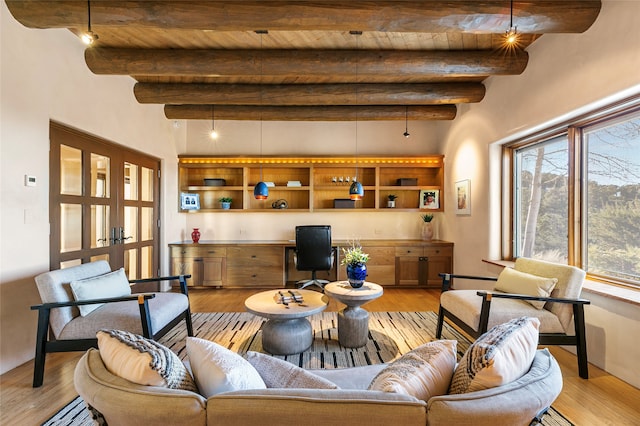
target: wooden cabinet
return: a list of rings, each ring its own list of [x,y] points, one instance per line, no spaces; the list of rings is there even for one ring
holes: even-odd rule
[[[395,248],[395,281],[396,285],[439,287],[441,286],[441,279],[438,273],[452,273],[453,267],[453,244],[444,242],[431,242],[424,245],[408,246],[399,246]]]
[[[387,210],[388,195],[396,195],[395,210],[408,211],[419,211],[421,190],[439,190],[439,208],[429,211],[444,211],[444,172],[443,155],[418,157],[358,157],[357,165],[354,157],[223,157],[179,156],[179,193],[195,193],[200,197],[200,212],[223,211],[218,200],[223,197],[233,198],[231,209],[223,212],[254,211],[296,212],[305,211],[335,211],[334,200],[348,199],[348,188],[355,179],[362,183],[365,191],[363,198],[355,202],[354,209],[340,209],[340,211],[360,209],[373,210]],[[269,196],[267,200],[256,200],[253,196],[253,188],[261,180],[269,185]],[[272,203],[284,199],[288,205],[288,209],[273,209]],[[217,179],[215,187],[210,179]]]
[[[192,243],[170,243],[172,274],[192,274],[189,285],[199,287],[267,288],[284,288],[287,283],[291,283],[311,276],[310,272],[296,271],[293,259],[294,244],[290,241],[256,242],[228,242],[190,244]],[[401,240],[368,240],[361,242],[364,251],[370,255],[367,280],[385,286],[441,287],[441,280],[438,274],[444,272],[453,273],[453,243],[441,241]],[[346,241],[333,241],[339,253],[331,272],[319,271],[318,278],[330,280],[346,280],[346,266],[338,264],[342,254],[342,248],[350,244]]]
[[[280,288],[284,287],[284,248],[276,246],[250,246],[246,247],[227,247],[227,281],[225,286],[234,287],[249,287]]]
[[[226,279],[226,248],[220,247],[171,247],[171,262],[173,275],[188,274],[193,275],[187,283],[191,286],[222,286]]]

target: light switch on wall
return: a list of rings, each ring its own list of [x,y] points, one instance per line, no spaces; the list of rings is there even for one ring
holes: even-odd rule
[[[25,186],[36,186],[36,180],[37,182],[36,176],[29,175],[25,175]]]

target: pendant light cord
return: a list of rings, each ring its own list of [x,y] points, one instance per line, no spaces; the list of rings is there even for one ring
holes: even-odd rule
[[[91,13],[90,4],[90,0],[87,0],[88,10],[88,32],[91,33]]]

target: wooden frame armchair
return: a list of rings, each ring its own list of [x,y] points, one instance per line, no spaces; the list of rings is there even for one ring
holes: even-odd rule
[[[101,277],[111,272],[109,264],[102,260],[63,269],[46,272],[34,278],[43,304],[31,306],[32,310],[38,310],[38,317],[34,368],[33,387],[40,387],[43,383],[46,353],[55,352],[84,351],[92,347],[97,348],[96,332],[104,328],[125,330],[154,339],[160,338],[181,321],[185,319],[188,336],[193,336],[193,330],[188,295],[187,280],[191,275],[184,275],[133,280],[128,282],[133,285],[172,280],[179,280],[181,293],[166,292],[133,294],[125,296],[76,301],[69,286],[72,281]],[[78,306],[103,304],[86,316],[80,315]]]
[[[493,326],[521,316],[537,317],[540,321],[539,345],[569,345],[576,346],[579,376],[588,380],[588,367],[584,313],[584,305],[590,304],[590,300],[580,299],[580,295],[585,275],[584,271],[575,267],[526,258],[517,258],[514,269],[518,271],[546,278],[557,278],[557,284],[549,297],[545,297],[506,293],[498,291],[458,290],[451,290],[451,280],[455,278],[473,280],[498,281],[498,277],[484,277],[449,274],[439,274],[443,279],[436,333],[437,338],[441,337],[444,319],[447,318],[475,340]],[[538,301],[545,302],[543,309],[537,309],[524,301]]]

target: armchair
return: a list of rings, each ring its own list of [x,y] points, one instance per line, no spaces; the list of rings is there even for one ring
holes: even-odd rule
[[[334,261],[334,257],[331,239],[331,227],[328,225],[308,225],[304,226],[296,226],[296,247],[294,256],[294,260],[297,270],[302,271],[311,271],[312,275],[310,279],[298,281],[301,289],[311,285],[315,285],[323,289],[328,280],[318,279],[316,275],[317,271],[328,271],[332,268]]]
[[[436,333],[437,338],[441,337],[444,318],[448,319],[473,338],[477,338],[493,326],[521,316],[537,317],[540,321],[539,345],[571,345],[576,346],[579,374],[584,379],[588,379],[588,367],[584,315],[584,306],[591,301],[579,298],[586,272],[575,267],[526,258],[518,258],[515,263],[514,270],[539,277],[556,278],[557,282],[549,297],[509,293],[498,291],[450,290],[452,278],[475,280],[498,281],[498,277],[483,277],[448,274],[439,274],[443,279]],[[531,301],[544,302],[542,309],[538,309],[532,305]]]
[[[92,347],[97,348],[96,332],[104,328],[122,329],[154,339],[160,338],[184,319],[186,323],[188,335],[193,337],[193,333],[186,280],[190,275],[151,278],[128,281],[132,286],[138,283],[148,286],[148,283],[170,280],[179,280],[181,293],[164,292],[131,294],[115,297],[100,297],[84,300],[75,300],[71,288],[71,283],[94,278],[98,279],[112,272],[107,261],[101,260],[63,269],[46,272],[34,278],[43,304],[31,306],[32,310],[38,310],[38,317],[34,368],[33,387],[40,387],[43,382],[46,353],[54,352],[85,351]],[[80,313],[79,307],[86,307],[93,304],[93,311]]]

